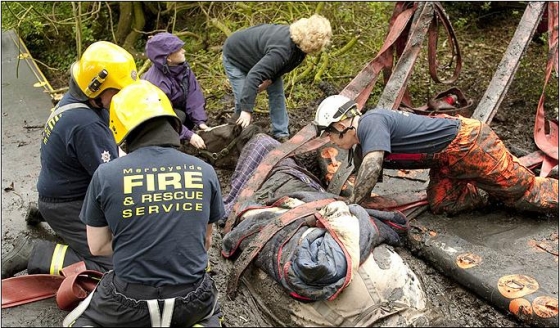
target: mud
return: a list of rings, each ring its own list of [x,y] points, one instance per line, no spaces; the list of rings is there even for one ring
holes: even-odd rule
[[[25,93],[27,86],[18,86],[12,74],[9,81],[4,68],[2,75],[2,255],[11,250],[13,239],[20,233],[51,239],[57,238],[44,222],[33,228],[25,225],[24,218],[27,205],[38,197],[35,186],[39,170],[39,148],[41,127],[48,116],[49,102],[44,100],[39,111],[31,99],[42,98],[41,91],[35,98]],[[431,326],[454,327],[523,327],[527,326],[512,316],[504,313],[441,273],[435,266],[429,265],[418,255],[405,246],[395,249],[421,279],[431,307]],[[536,149],[531,137],[538,95],[529,99],[523,91],[529,86],[542,85],[542,73],[546,57],[543,47],[532,44],[528,50],[519,72],[491,125],[508,147],[521,155]],[[459,35],[461,43],[464,48],[463,69],[458,85],[476,104],[480,101],[512,35],[516,24],[497,24],[487,26],[482,48],[475,50],[471,44],[481,42],[471,35]],[[260,312],[245,283],[251,284],[246,278],[239,286],[239,292],[235,300],[228,299],[225,292],[232,263],[220,255],[221,234],[218,228],[214,234],[213,246],[210,252],[211,272],[221,293],[220,303],[225,316],[225,325],[252,327],[273,325],[266,315]],[[61,325],[66,312],[57,309],[53,298],[38,302],[2,310],[2,326],[53,327]],[[291,132],[295,133],[312,119],[317,104],[322,96],[318,95],[317,103],[310,104],[308,108],[290,112]],[[228,194],[231,171],[217,169],[224,195]],[[555,80],[550,98],[558,99],[558,86]],[[268,116],[256,113],[255,119],[268,122]],[[461,219],[469,221],[469,215],[474,219],[481,213],[473,212]],[[413,75],[411,83],[426,84]],[[553,102],[557,111],[547,112],[552,116],[558,116],[557,102]],[[224,100],[224,108],[231,108],[231,103]],[[401,191],[410,191],[410,187],[402,187]],[[386,172],[386,179],[391,178],[391,174]],[[26,126],[39,126],[39,128],[26,128]],[[11,82],[12,88],[6,88]],[[558,220],[557,214],[552,220]]]

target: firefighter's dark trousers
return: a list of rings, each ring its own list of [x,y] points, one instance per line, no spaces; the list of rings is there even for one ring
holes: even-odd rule
[[[438,165],[430,170],[430,181],[427,190],[428,199],[432,211],[437,214],[442,213],[454,214],[461,211],[473,209],[485,204],[486,200],[477,189],[482,189],[491,196],[504,202],[506,206],[511,206],[523,211],[548,212],[558,213],[558,179],[537,177],[533,172],[520,164],[519,160],[508,151],[503,143],[488,125],[473,119],[461,118],[461,126],[458,134],[445,150],[438,154]]]
[[[86,326],[119,327],[123,326],[134,327],[150,327],[155,322],[162,322],[163,318],[168,317],[170,327],[220,327],[223,318],[218,301],[219,296],[215,284],[210,275],[206,273],[197,283],[182,285],[173,285],[158,287],[136,284],[130,284],[117,277],[113,271],[109,271],[104,276],[93,293],[91,300],[84,312],[78,313],[71,312],[68,316],[77,317],[73,322],[69,322],[69,326],[81,327]]]
[[[83,200],[72,201],[68,202],[46,202],[39,199],[38,206],[39,210],[46,221],[58,236],[62,238],[65,244],[59,244],[49,241],[39,240],[35,244],[28,262],[28,274],[37,274],[37,273],[58,275],[63,267],[82,261],[85,261],[87,269],[105,272],[112,269],[112,257],[105,257],[93,256],[90,252],[87,242],[86,229],[85,224],[81,222],[79,215],[83,204]]]

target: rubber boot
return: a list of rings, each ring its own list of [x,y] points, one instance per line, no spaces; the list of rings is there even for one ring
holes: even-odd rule
[[[30,202],[28,205],[27,214],[26,212],[25,219],[26,223],[31,226],[35,226],[42,222],[45,222],[45,220],[41,214],[38,209],[37,203],[35,202]]]
[[[1,268],[1,279],[9,278],[13,276],[17,273],[27,269],[27,265],[33,248],[33,240],[28,236],[20,236],[16,238],[14,247],[9,253],[2,257]]]

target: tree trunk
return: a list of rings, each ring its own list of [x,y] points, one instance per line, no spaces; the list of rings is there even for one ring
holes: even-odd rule
[[[136,56],[135,45],[140,36],[140,31],[143,31],[145,24],[145,16],[143,11],[143,7],[141,2],[133,2],[133,12],[132,27],[123,44],[123,48],[124,48]]]
[[[119,19],[117,27],[116,35],[115,36],[118,44],[123,44],[125,40],[131,29],[131,24],[133,17],[133,2],[119,2]]]

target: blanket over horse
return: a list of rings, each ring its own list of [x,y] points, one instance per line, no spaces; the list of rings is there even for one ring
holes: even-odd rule
[[[355,204],[348,205],[337,196],[326,192],[320,181],[292,158],[285,158],[276,165],[265,182],[251,199],[240,205],[236,214],[240,217],[240,223],[223,237],[222,255],[227,258],[232,258],[260,243],[260,249],[254,263],[276,281],[294,298],[305,301],[332,300],[350,283],[353,274],[368,257],[374,248],[380,244],[399,245],[400,241],[398,232],[405,232],[409,229],[406,218],[401,212],[389,212],[367,209]],[[241,153],[237,167],[232,179],[232,190],[225,200],[227,217],[245,184],[252,175],[265,155],[279,143],[267,135],[257,134],[246,145]],[[289,211],[319,200],[328,200],[322,208],[312,209],[310,213],[289,222],[280,223],[279,219]],[[279,230],[268,239],[264,240],[258,238],[271,225]]]

